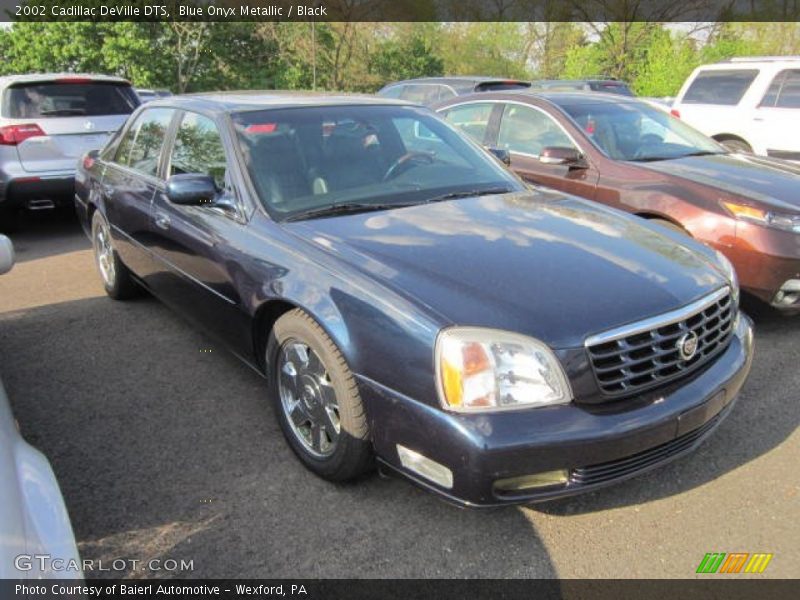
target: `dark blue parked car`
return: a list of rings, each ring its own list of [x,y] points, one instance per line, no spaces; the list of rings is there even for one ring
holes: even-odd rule
[[[451,500],[468,505],[493,505],[556,497],[592,489],[649,469],[695,448],[726,417],[749,370],[753,345],[750,321],[738,311],[738,286],[730,264],[712,250],[613,209],[551,191],[527,188],[492,156],[425,109],[388,99],[279,94],[176,97],[154,101],[139,109],[103,151],[87,155],[78,169],[76,202],[85,230],[91,237],[105,288],[112,298],[123,299],[145,288],[226,342],[238,355],[267,375],[267,392],[291,447],[307,467],[329,480],[350,480],[372,469],[375,460]]]

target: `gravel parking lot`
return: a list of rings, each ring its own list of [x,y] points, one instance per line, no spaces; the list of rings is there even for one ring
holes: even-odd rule
[[[772,552],[775,556],[762,577],[798,577],[800,553],[800,434],[800,318],[786,318],[747,303],[757,327],[757,353],[752,375],[732,415],[694,455],[619,486],[574,499],[530,507],[483,511],[457,509],[401,480],[373,477],[357,484],[337,486],[319,480],[300,465],[285,443],[266,397],[262,378],[151,297],[123,304],[105,298],[87,241],[72,219],[44,218],[13,237],[19,260],[13,272],[0,278],[0,371],[24,436],[48,456],[60,481],[84,559],[174,559],[194,562],[185,572],[126,570],[125,576],[267,577],[692,577],[705,552]]]

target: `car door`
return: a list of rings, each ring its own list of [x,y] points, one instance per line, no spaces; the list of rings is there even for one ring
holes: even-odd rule
[[[142,111],[124,132],[111,159],[106,164],[101,189],[106,217],[110,225],[116,249],[122,260],[133,272],[143,279],[151,275],[153,267],[152,258],[148,252],[152,203],[156,190],[163,190],[163,182],[158,176],[164,144],[171,121],[176,110],[168,108],[153,108]]]
[[[526,181],[560,190],[590,199],[594,199],[599,175],[597,169],[586,161],[579,165],[546,164],[538,160],[543,148],[554,147],[573,148],[582,153],[581,149],[561,125],[541,108],[519,103],[504,102],[495,141],[488,140],[489,144],[509,151],[511,155],[511,169]]]
[[[757,137],[752,141],[760,147],[764,148],[769,156],[791,160],[800,160],[800,69],[786,69],[779,72],[772,81],[756,112],[754,133]]]
[[[211,175],[220,191],[216,202],[199,206],[171,204],[164,187],[157,190],[153,198],[151,251],[158,260],[158,271],[149,283],[160,297],[228,343],[236,350],[249,336],[249,321],[242,310],[238,284],[244,276],[239,253],[233,240],[242,239],[246,221],[228,169],[228,160],[219,127],[211,117],[188,111],[179,115],[163,167],[165,176],[188,173]]]

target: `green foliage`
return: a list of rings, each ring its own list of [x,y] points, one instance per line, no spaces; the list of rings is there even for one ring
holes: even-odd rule
[[[695,67],[700,63],[700,59],[692,44],[686,37],[673,36],[668,30],[662,29],[655,32],[645,50],[641,66],[633,83],[633,91],[639,95],[654,97],[674,96]]]
[[[445,74],[483,74],[501,77],[580,78],[605,75],[627,80],[638,94],[652,96],[674,95],[695,66],[745,54],[800,54],[800,23],[707,23],[705,33],[690,32],[688,27],[666,27],[656,22],[573,23],[556,20],[550,22],[512,23],[473,22],[437,23],[284,23],[186,22],[140,23],[127,22],[71,23],[16,22],[10,29],[0,29],[0,74],[54,71],[107,73],[124,76],[140,87],[165,87],[177,92],[222,89],[321,89],[370,92],[393,80]]]
[[[379,82],[385,82],[425,76],[444,75],[444,63],[443,59],[433,54],[430,43],[421,36],[415,34],[405,39],[390,39],[378,44],[377,48],[370,58],[371,71],[377,76]]]

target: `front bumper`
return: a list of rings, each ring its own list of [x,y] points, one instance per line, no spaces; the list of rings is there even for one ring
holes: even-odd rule
[[[468,506],[494,506],[546,500],[582,493],[618,482],[666,463],[696,448],[729,413],[750,370],[753,351],[752,323],[742,314],[728,349],[709,366],[691,378],[633,400],[625,400],[602,405],[570,405],[515,411],[467,415],[450,413],[399,394],[365,377],[359,377],[360,388],[369,416],[375,450],[383,464],[457,504]],[[402,466],[398,456],[398,443],[452,470],[452,487],[446,488],[418,476]],[[569,478],[566,484],[511,493],[496,491],[495,481],[560,470],[567,469]]]
[[[800,311],[800,302],[793,305],[782,305],[776,302],[776,295],[789,280],[800,279],[800,234],[773,229],[739,220],[736,224],[736,240],[731,248],[720,248],[735,265],[740,282],[741,287],[757,297],[781,310],[790,311]]]

